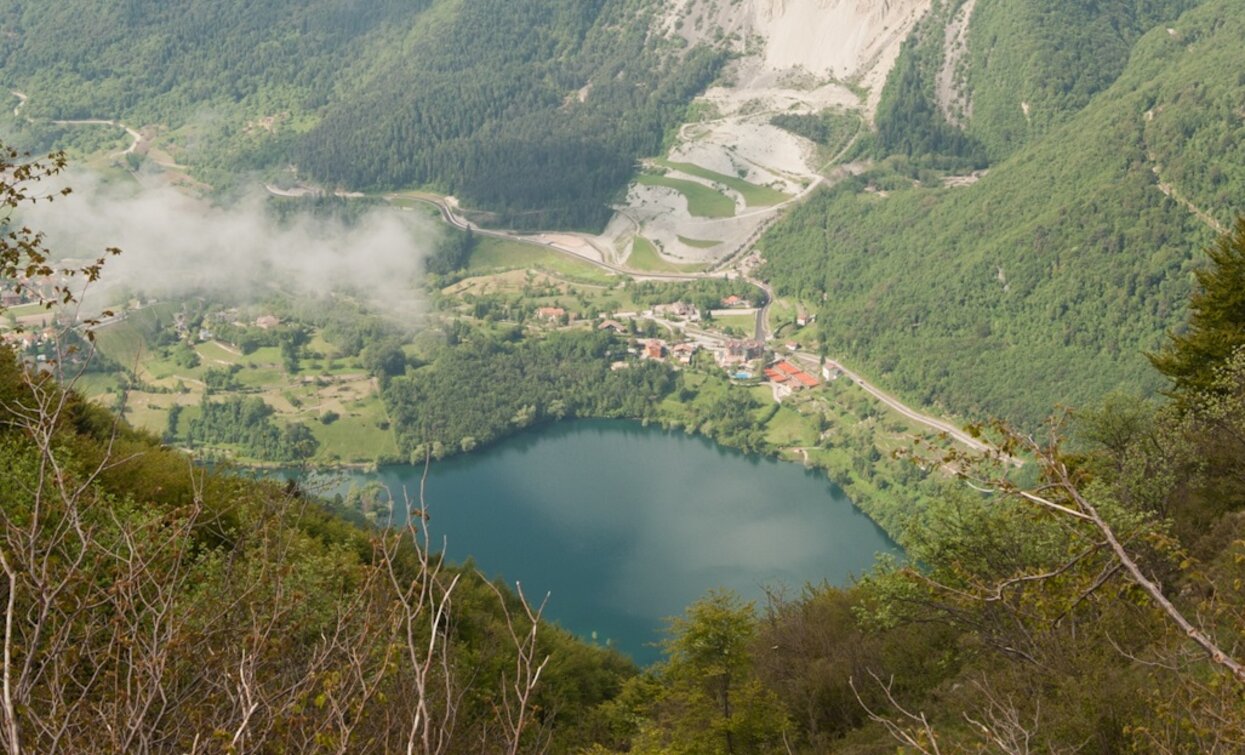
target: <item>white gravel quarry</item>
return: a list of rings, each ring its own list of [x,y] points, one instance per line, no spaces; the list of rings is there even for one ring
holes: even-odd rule
[[[814,144],[769,123],[779,113],[816,113],[829,108],[857,109],[869,120],[882,86],[908,33],[929,8],[930,0],[670,0],[658,30],[668,36],[680,35],[691,43],[717,44],[739,54],[721,78],[728,83],[713,87],[699,99],[706,104],[707,120],[686,124],[666,157],[800,197],[825,179]],[[637,233],[655,242],[661,254],[673,262],[715,263],[749,245],[789,202],[769,208],[748,207],[740,194],[720,186],[715,187],[736,202],[736,217],[713,219],[691,217],[683,194],[669,188],[633,184],[615,217],[598,240],[598,246],[623,256]],[[713,187],[713,182],[676,171],[669,175]],[[685,244],[679,238],[722,242],[710,248]]]

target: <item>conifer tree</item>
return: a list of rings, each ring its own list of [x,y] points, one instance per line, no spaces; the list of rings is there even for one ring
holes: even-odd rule
[[[1245,216],[1237,219],[1234,230],[1221,236],[1207,252],[1213,265],[1197,272],[1200,289],[1190,300],[1191,316],[1188,331],[1182,334],[1171,334],[1169,344],[1161,353],[1147,355],[1155,367],[1174,382],[1170,394],[1183,405],[1194,395],[1215,390],[1217,368],[1228,362],[1235,350],[1245,345]]]

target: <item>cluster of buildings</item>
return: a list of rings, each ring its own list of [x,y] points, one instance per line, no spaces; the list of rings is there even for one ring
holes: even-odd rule
[[[24,270],[19,270],[13,283],[4,287],[0,292],[0,307],[14,307],[37,301],[57,299],[56,292],[57,286],[65,285],[66,279],[59,274],[26,277]]]
[[[642,360],[665,361],[687,365],[692,363],[697,353],[703,351],[711,354],[716,365],[740,380],[758,377],[773,385],[776,397],[781,398],[796,392],[814,388],[826,381],[836,379],[841,373],[837,365],[829,363],[820,369],[821,377],[798,366],[790,357],[777,359],[765,341],[749,338],[720,339],[706,334],[676,341],[653,337],[635,339],[630,352]],[[695,307],[685,302],[676,302],[659,305],[644,313],[621,312],[596,324],[596,328],[624,336],[635,333],[634,323],[625,321],[625,317],[653,316],[699,320],[699,313]],[[565,314],[561,307],[542,307],[537,312],[538,317],[552,321],[558,321]],[[753,306],[747,299],[733,295],[721,299],[723,308],[745,308]],[[802,327],[812,323],[815,316],[800,308],[796,316],[797,324]],[[800,350],[799,342],[791,341],[785,344],[786,351],[794,353]],[[625,369],[627,362],[614,362],[613,369]]]
[[[766,377],[775,387],[776,393],[781,397],[796,391],[817,387],[820,383],[818,379],[785,360],[780,360],[770,367],[765,368],[764,373]]]
[[[691,363],[695,355],[700,349],[700,344],[693,341],[684,341],[670,345],[666,340],[656,338],[638,339],[640,358],[648,360],[664,360],[668,358],[676,362],[686,365]]]
[[[51,327],[38,330],[7,331],[0,335],[0,340],[7,346],[14,348],[23,353],[29,352],[43,346],[54,346],[57,339],[57,332]]]

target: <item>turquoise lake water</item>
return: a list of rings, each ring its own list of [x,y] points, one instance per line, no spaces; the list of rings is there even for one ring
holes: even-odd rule
[[[819,472],[719,447],[707,439],[629,422],[583,420],[547,426],[473,453],[433,464],[427,486],[426,505],[434,538],[446,537],[449,558],[459,562],[470,556],[487,576],[521,581],[526,595],[537,600],[550,592],[546,616],[580,636],[613,645],[643,664],[660,658],[652,644],[659,639],[666,620],[713,587],[728,587],[763,606],[764,586],[785,585],[796,592],[807,582],[843,584],[870,568],[878,552],[899,553],[894,543]],[[422,466],[391,466],[374,473],[348,473],[344,486],[379,481],[400,498],[404,488],[417,497]]]

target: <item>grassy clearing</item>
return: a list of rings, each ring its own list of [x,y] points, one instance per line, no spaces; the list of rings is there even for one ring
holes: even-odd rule
[[[749,207],[760,207],[773,206],[791,198],[791,195],[772,188],[751,183],[740,178],[719,173],[691,163],[675,162],[663,159],[655,161],[664,167],[723,185],[739,193]]]
[[[326,425],[311,416],[303,420],[309,426],[321,445],[314,460],[321,461],[345,461],[349,462],[370,461],[383,456],[394,456],[398,451],[394,434],[388,427],[388,419],[381,401],[376,395],[364,399],[348,402],[340,419]]]
[[[96,347],[102,353],[127,368],[132,368],[147,351],[146,341],[142,333],[134,324],[124,321],[96,330]]]
[[[73,383],[72,387],[81,395],[89,399],[95,400],[114,390],[120,384],[116,375],[100,373],[85,373],[77,378]]]
[[[6,314],[10,314],[16,318],[20,318],[49,312],[44,305],[36,302],[31,303],[16,305],[5,310]]]
[[[808,419],[795,409],[785,403],[766,425],[766,437],[769,442],[781,446],[808,446],[815,445],[817,441],[817,432]]]
[[[371,463],[380,458],[396,456],[398,449],[383,402],[377,394],[375,382],[366,375],[357,358],[334,357],[334,348],[317,332],[312,335],[308,350],[325,356],[303,359],[299,373],[289,374],[284,370],[279,347],[263,347],[245,355],[218,341],[195,345],[202,365],[189,369],[161,356],[161,350],[146,348],[146,336],[160,315],[154,313],[132,318],[100,331],[101,349],[115,358],[131,358],[142,380],[170,389],[180,381],[189,391],[168,393],[131,390],[127,395],[125,418],[131,425],[159,434],[166,432],[170,408],[176,403],[184,407],[179,423],[179,434],[184,433],[190,421],[199,415],[204,386],[198,381],[205,369],[231,363],[241,367],[234,377],[240,391],[222,391],[211,397],[215,402],[239,395],[257,396],[275,409],[277,424],[300,422],[307,426],[321,443],[314,462],[329,463]],[[105,404],[112,404],[111,390],[119,383],[117,375],[90,375],[79,384],[81,393]],[[212,449],[226,452],[242,461],[251,461],[240,448],[218,444]],[[330,411],[338,417],[326,425],[321,419]]]
[[[670,262],[661,257],[653,243],[649,240],[641,236],[635,236],[631,253],[627,259],[628,266],[637,270],[660,272],[689,272],[704,269],[704,264],[682,264]]]
[[[636,179],[639,184],[669,188],[683,194],[688,203],[688,211],[692,216],[710,218],[734,217],[735,213],[735,203],[727,196],[705,185],[691,181],[650,174],[641,174]]]
[[[714,247],[719,245],[724,242],[717,240],[706,240],[694,239],[678,235],[677,237],[680,242],[688,246],[695,248],[701,248],[705,249]]]
[[[773,303],[768,311],[768,326],[771,332],[780,337],[788,337],[795,329],[795,320],[797,312],[796,305],[786,300],[777,299]]]
[[[528,269],[537,270],[573,280],[609,285],[617,281],[615,275],[590,263],[539,245],[489,237],[478,238],[467,265],[468,272],[479,272],[518,269]]]
[[[738,315],[723,315],[715,316],[713,320],[713,324],[720,328],[735,328],[750,337],[755,333],[756,317],[754,314],[740,314]]]
[[[227,364],[231,365],[242,361],[244,357],[239,353],[226,348],[218,342],[213,341],[199,344],[195,347],[200,356],[204,362],[220,364]]]

